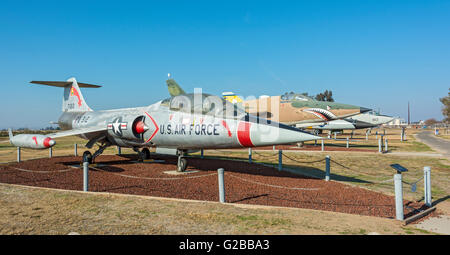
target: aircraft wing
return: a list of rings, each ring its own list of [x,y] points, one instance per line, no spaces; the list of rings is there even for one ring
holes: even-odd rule
[[[64,137],[68,136],[85,134],[99,132],[103,131],[107,131],[107,127],[106,126],[102,126],[100,127],[94,127],[80,128],[62,131],[56,133],[52,133],[48,135],[49,137],[54,138]]]

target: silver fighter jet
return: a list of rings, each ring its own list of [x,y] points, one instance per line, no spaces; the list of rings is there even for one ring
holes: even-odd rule
[[[98,149],[93,155],[88,151],[83,152],[83,161],[91,162],[109,146],[132,147],[139,154],[141,159],[148,159],[150,155],[149,147],[176,151],[178,158],[178,171],[184,171],[188,165],[185,155],[188,150],[250,147],[283,144],[321,139],[321,138],[277,122],[250,115],[222,98],[197,91],[191,94],[184,94],[166,99],[145,107],[129,108],[113,110],[94,111],[87,105],[79,88],[97,88],[101,86],[77,82],[74,77],[64,81],[32,81],[31,83],[64,88],[62,115],[57,122],[63,131],[47,135],[48,136],[27,134],[13,136],[10,131],[10,142],[16,146],[39,149],[48,148],[55,145],[54,138],[76,135],[88,140],[86,147],[91,148],[96,144],[100,144]]]

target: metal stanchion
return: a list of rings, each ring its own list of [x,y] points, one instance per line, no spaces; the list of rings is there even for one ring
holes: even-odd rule
[[[382,153],[382,142],[381,138],[377,140],[379,141],[378,144],[378,152],[381,153]]]
[[[325,172],[325,180],[328,181],[330,180],[330,157],[328,154],[326,157],[325,163],[326,161]]]
[[[277,150],[276,149],[276,147],[277,146],[273,145],[273,151]]]
[[[279,164],[278,165],[278,170],[281,171],[282,169],[282,150],[279,150],[278,157]]]
[[[49,158],[52,158],[52,147],[50,147],[49,150]]]
[[[201,149],[201,157],[203,160],[204,156],[204,151],[205,150]]]
[[[117,146],[118,155],[121,155],[121,147],[119,146]]]
[[[388,152],[388,140],[389,139],[385,138],[385,152]]]
[[[87,162],[83,162],[83,191],[88,191],[88,177],[89,163]]]
[[[426,205],[430,207],[432,206],[432,202],[431,187],[431,169],[429,166],[425,166],[424,169],[424,200]]]
[[[17,162],[21,162],[21,148],[19,147],[17,147]]]
[[[77,149],[77,144],[74,144],[74,155],[77,156],[78,156]]]
[[[220,203],[225,203],[225,194],[224,177],[224,169],[222,168],[220,168],[216,171],[218,171],[218,177],[219,195],[219,199]]]
[[[248,148],[248,157],[249,163],[252,163],[252,148],[250,148],[252,147]]]
[[[321,143],[321,151],[324,151],[324,141],[322,138]]]
[[[396,215],[396,219],[399,220],[404,220],[403,203],[403,199],[402,180],[402,174],[396,174],[394,175],[395,193],[395,197]]]
[[[346,148],[349,148],[349,139],[347,136],[346,143]]]

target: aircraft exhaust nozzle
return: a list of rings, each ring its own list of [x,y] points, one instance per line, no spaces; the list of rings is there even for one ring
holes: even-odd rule
[[[21,134],[14,136],[10,137],[10,143],[15,146],[18,147],[28,148],[35,149],[44,149],[52,147],[57,143],[51,138],[43,135],[33,134]]]

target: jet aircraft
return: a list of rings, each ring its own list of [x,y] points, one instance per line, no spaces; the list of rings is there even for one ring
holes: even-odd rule
[[[370,111],[371,109],[342,103],[319,101],[302,94],[289,93],[279,96],[262,96],[257,99],[244,100],[238,96],[231,92],[225,92],[222,97],[231,103],[236,104],[247,112],[251,114],[280,122],[284,124],[300,128],[313,125],[320,125],[334,121],[339,120]],[[186,92],[172,79],[168,79],[167,84],[171,96],[181,95]]]
[[[376,113],[371,111],[366,113],[356,115],[346,118],[338,120],[333,120],[328,122],[318,123],[304,123],[299,127],[302,128],[309,129],[313,129],[315,134],[320,134],[324,130],[329,130],[333,132],[345,130],[353,130],[358,129],[373,128],[378,126],[389,122],[393,120],[393,117],[382,115]]]
[[[87,140],[86,148],[92,148],[95,144],[99,144],[99,148],[92,154],[88,151],[83,152],[83,162],[93,162],[108,146],[130,147],[139,154],[141,159],[148,159],[150,155],[149,147],[175,150],[178,157],[177,171],[185,171],[187,164],[185,156],[188,150],[249,147],[282,144],[323,139],[283,124],[251,115],[238,107],[219,97],[202,93],[193,93],[187,94],[182,90],[174,90],[178,95],[155,103],[148,106],[122,109],[94,111],[88,106],[79,88],[97,88],[101,86],[77,82],[75,78],[71,78],[66,81],[32,81],[30,83],[64,88],[62,111],[58,124],[63,131],[47,135],[29,134],[13,135],[10,130],[10,143],[16,146],[38,149],[48,148],[55,145],[55,138],[76,135]]]

